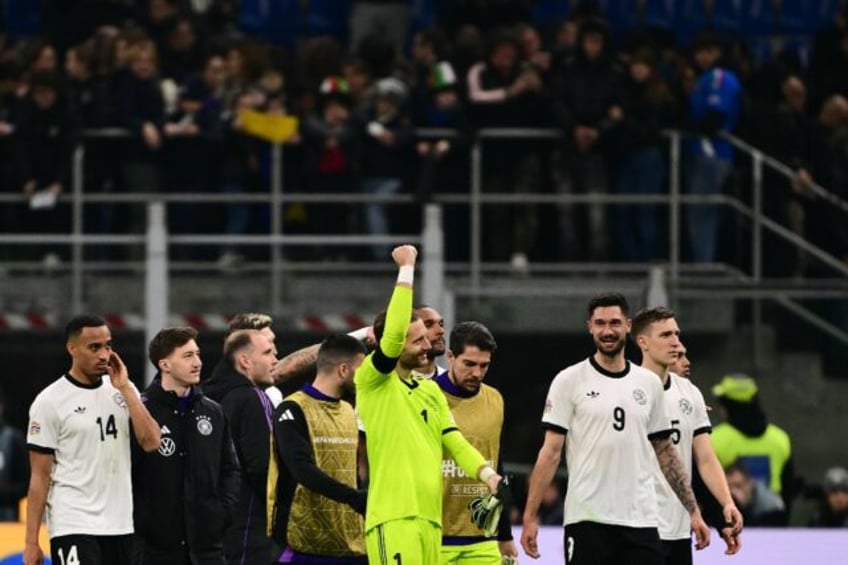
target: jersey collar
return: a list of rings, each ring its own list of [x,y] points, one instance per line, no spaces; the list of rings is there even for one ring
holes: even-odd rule
[[[467,391],[456,386],[450,379],[448,371],[445,371],[434,378],[435,381],[443,391],[454,396],[462,398],[470,398],[475,396],[479,393],[480,389],[474,392]]]
[[[96,389],[100,387],[103,383],[103,378],[97,383],[84,383],[75,379],[70,373],[65,373],[64,378],[74,386],[85,389]]]
[[[337,403],[341,400],[328,395],[327,395],[316,389],[311,383],[307,383],[302,389],[303,392],[309,396],[320,401],[334,402]]]
[[[611,378],[622,378],[626,376],[630,370],[630,364],[629,360],[625,360],[625,367],[623,371],[617,372],[613,372],[608,370],[604,368],[594,359],[594,355],[589,357],[590,363],[595,370],[605,376]]]

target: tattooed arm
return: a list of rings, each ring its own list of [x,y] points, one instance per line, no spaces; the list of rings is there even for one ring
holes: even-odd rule
[[[691,526],[696,538],[695,548],[699,550],[709,545],[710,530],[702,518],[691,487],[690,480],[669,436],[661,439],[651,440],[659,462],[660,467],[670,486],[690,515]]]
[[[284,382],[301,374],[315,367],[318,352],[320,348],[320,344],[315,344],[298,350],[284,357],[278,361],[275,370],[275,380],[277,384]]]
[[[652,443],[662,471],[672,489],[675,493],[690,515],[698,509],[694,494],[691,488],[690,480],[670,438],[666,438],[654,440]]]

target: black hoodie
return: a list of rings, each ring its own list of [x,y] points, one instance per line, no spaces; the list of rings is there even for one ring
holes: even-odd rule
[[[270,433],[273,414],[273,405],[265,393],[223,360],[215,368],[210,379],[203,384],[203,390],[208,396],[222,405],[229,420],[235,447],[241,467],[241,487],[233,522],[225,537],[225,549],[228,561],[247,565],[256,564],[267,565],[271,559],[271,545],[266,533],[267,480],[270,452]]]

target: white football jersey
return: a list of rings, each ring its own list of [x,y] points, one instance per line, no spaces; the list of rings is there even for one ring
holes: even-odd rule
[[[54,454],[55,459],[47,501],[46,516],[50,538],[72,534],[93,535],[121,535],[133,533],[130,436],[130,420],[127,405],[121,393],[113,387],[108,377],[104,377],[99,385],[89,387],[64,375],[39,393],[30,408],[27,442],[30,449]]]
[[[691,482],[692,472],[692,447],[695,436],[711,432],[711,425],[702,394],[690,380],[671,373],[665,387],[664,396],[665,409],[672,432],[671,439],[676,448]],[[661,540],[670,540],[689,539],[691,535],[689,514],[674,492],[657,464],[655,469],[657,494],[659,513],[659,532]]]
[[[566,456],[568,468],[568,486],[565,500],[564,525],[585,521],[631,527],[657,527],[657,506],[654,478],[656,456],[649,437],[668,435],[669,424],[664,411],[662,383],[655,374],[628,362],[625,370],[620,373],[607,372],[591,358],[563,370],[554,379],[550,387],[542,420],[547,428],[566,432]]]

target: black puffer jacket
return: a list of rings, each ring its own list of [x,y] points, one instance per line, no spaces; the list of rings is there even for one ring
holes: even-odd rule
[[[225,529],[232,520],[239,490],[239,468],[228,423],[221,406],[197,390],[193,391],[189,399],[182,401],[174,393],[163,390],[158,377],[143,394],[142,399],[147,409],[160,426],[162,440],[158,451],[145,453],[134,441],[132,462],[135,530],[147,546],[159,551],[183,552],[186,545],[192,555],[222,552]]]

